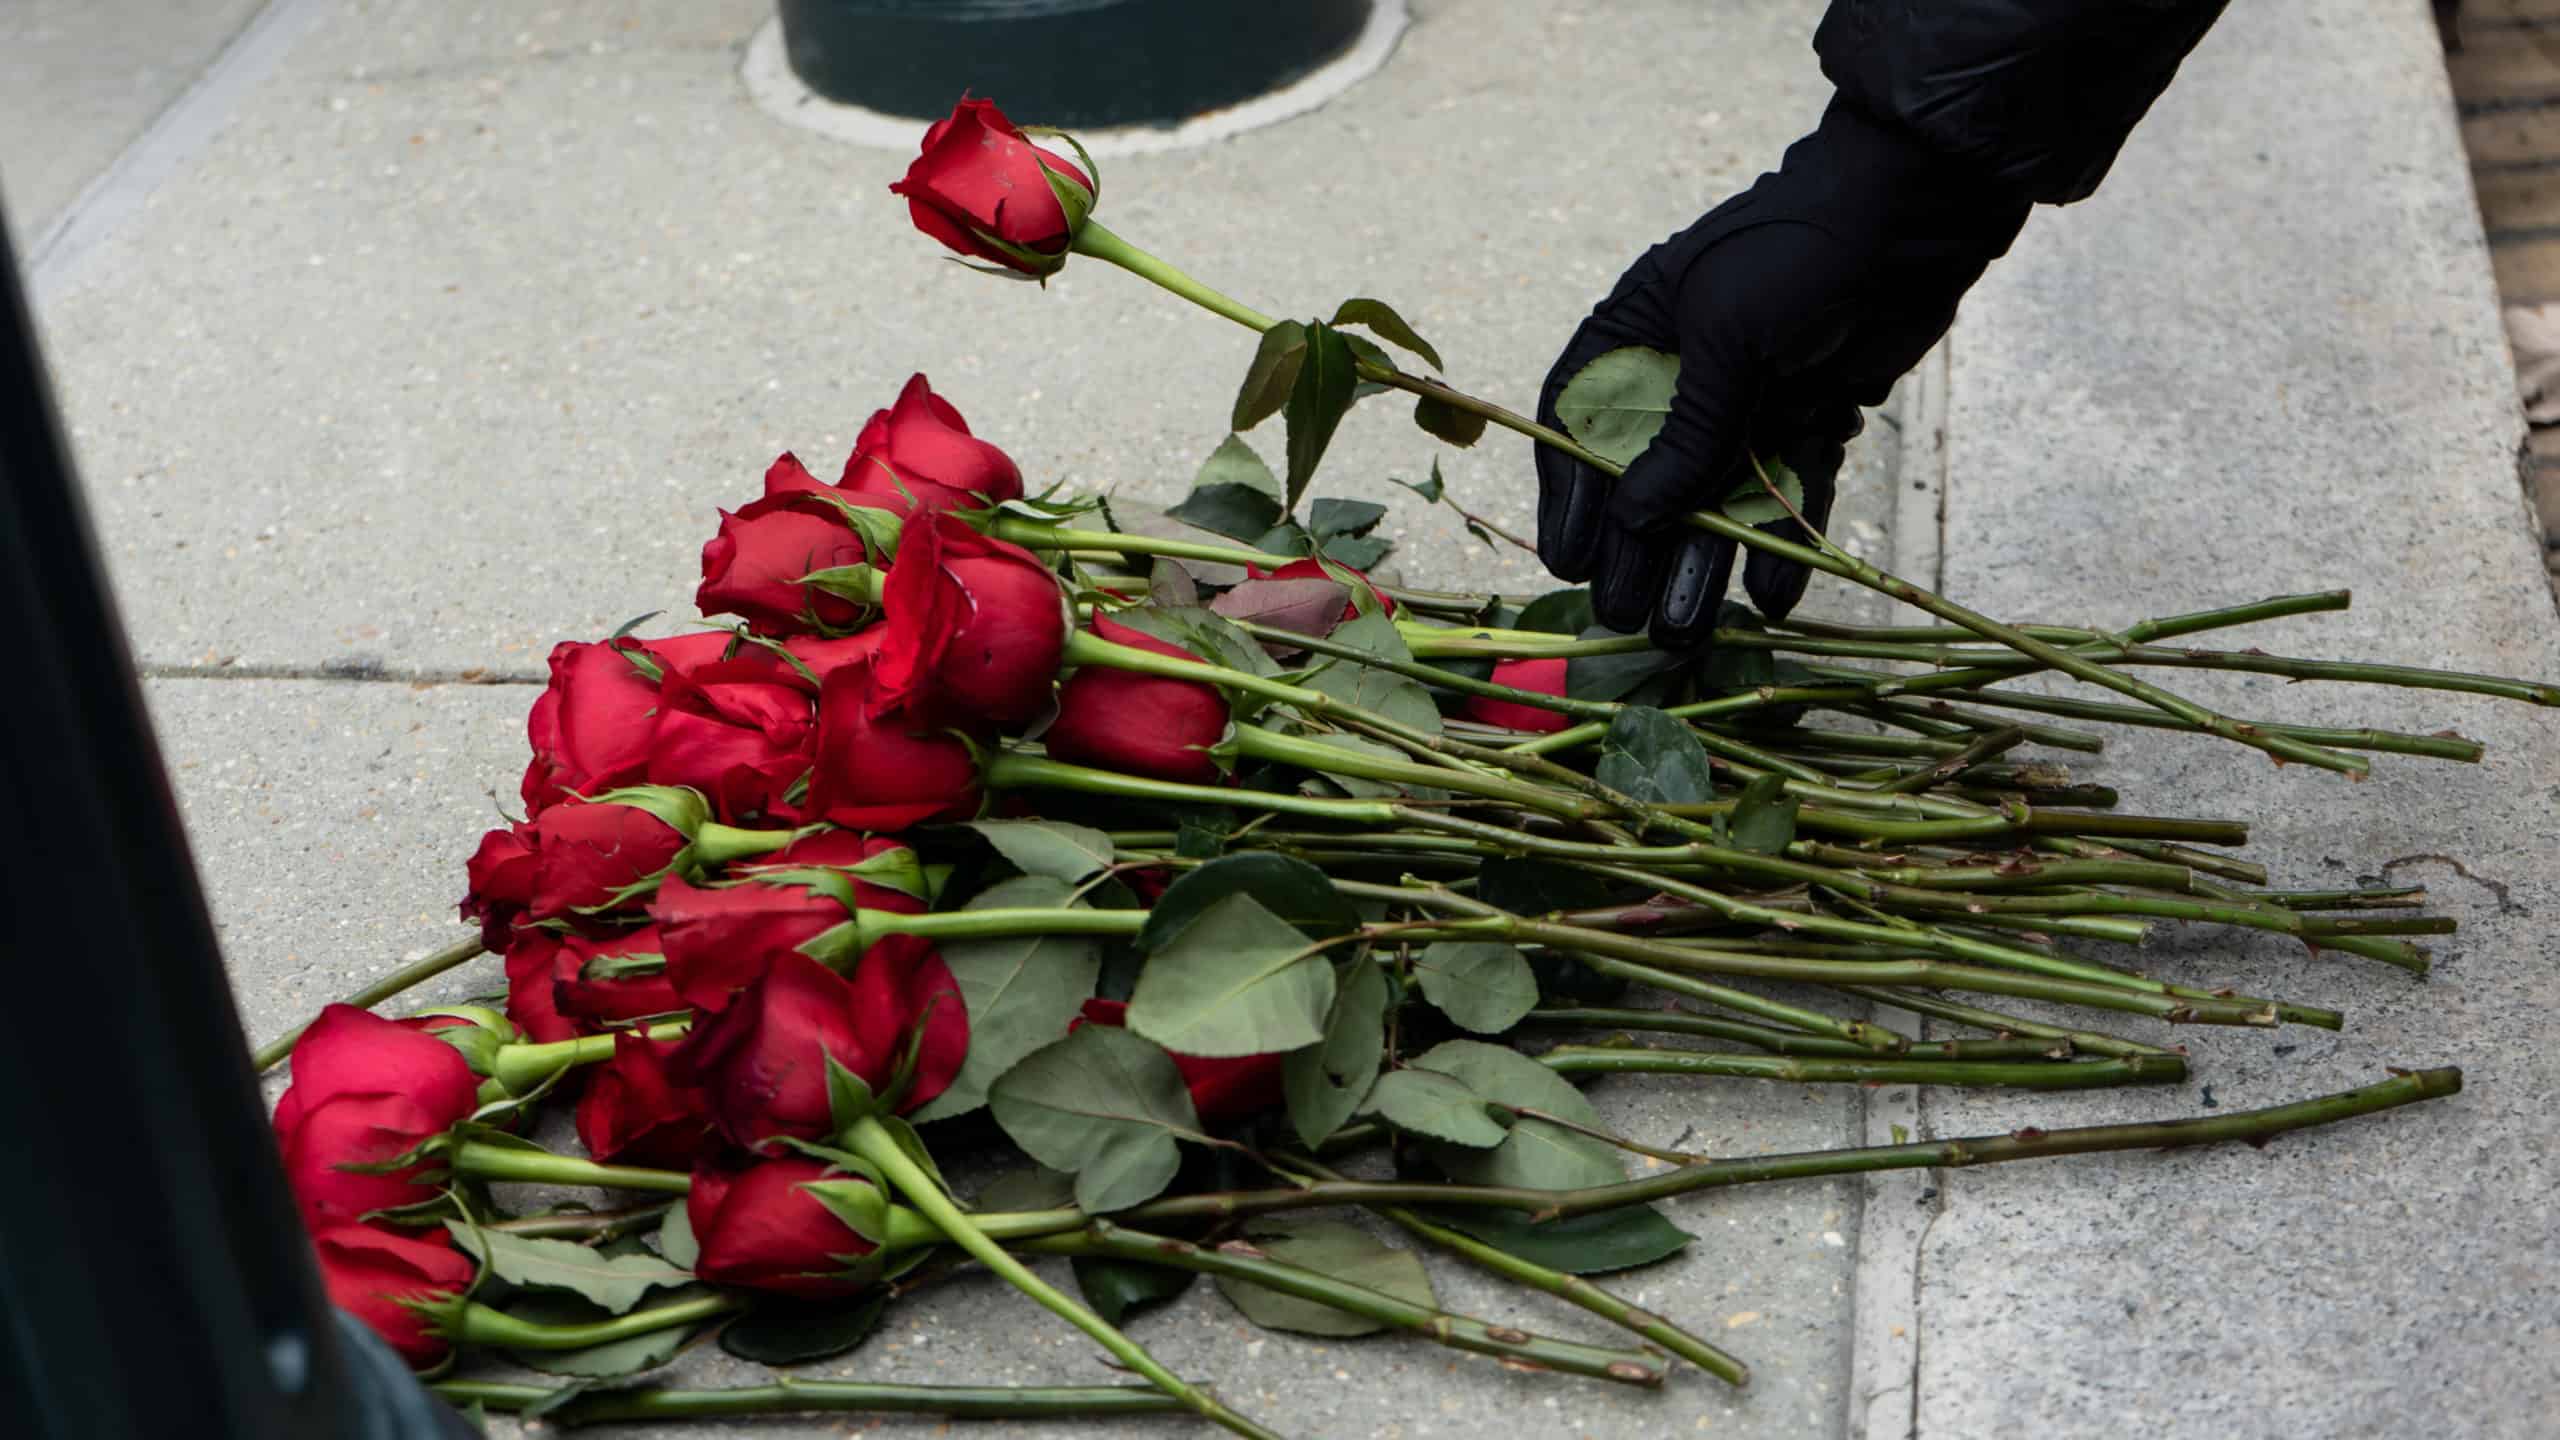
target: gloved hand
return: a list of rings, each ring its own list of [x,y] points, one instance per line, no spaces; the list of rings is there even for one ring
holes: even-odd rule
[[[1555,403],[1568,382],[1596,357],[1630,344],[1678,353],[1682,364],[1671,410],[1661,431],[1618,481],[1556,450],[1538,445],[1540,559],[1560,580],[1591,580],[1595,617],[1614,630],[1647,628],[1664,649],[1695,648],[1709,637],[1731,576],[1735,543],[1682,525],[1680,515],[1716,504],[1753,473],[1748,457],[1781,460],[1803,480],[1806,519],[1826,524],[1845,442],[1860,430],[1859,406],[1875,406],[1950,326],[1960,297],[2016,235],[2029,207],[1835,100],[1815,132],[1789,148],[1779,169],[1643,256],[1581,325],[1543,384],[1538,419],[1561,430]],[[1745,565],[1745,587],[1762,614],[1781,619],[1803,595],[1806,568],[1754,551]],[[1786,518],[1761,527],[1770,534],[1809,543],[1801,526]]]

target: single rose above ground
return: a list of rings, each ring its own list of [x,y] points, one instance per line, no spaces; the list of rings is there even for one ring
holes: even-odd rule
[[[1050,273],[1062,266],[1076,220],[1050,183],[1053,176],[1082,192],[1081,207],[1090,209],[1094,182],[1067,159],[1032,144],[990,100],[962,99],[949,117],[928,128],[918,157],[890,191],[909,200],[911,218],[918,229],[957,252],[1033,275]]]

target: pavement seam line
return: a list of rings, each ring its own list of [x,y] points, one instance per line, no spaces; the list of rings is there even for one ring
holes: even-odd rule
[[[329,0],[271,0],[233,35],[193,81],[66,206],[29,249],[26,269],[39,310],[68,290],[83,260],[147,202],[152,193],[181,172],[229,120],[236,109],[332,7]]]

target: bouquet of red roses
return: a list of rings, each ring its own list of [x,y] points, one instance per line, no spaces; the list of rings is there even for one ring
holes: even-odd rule
[[[1424,430],[1461,445],[1498,423],[1612,469],[1642,447],[1677,362],[1620,351],[1567,388],[1564,435],[1405,370],[1361,328],[1438,368],[1438,355],[1387,305],[1356,298],[1323,321],[1275,321],[1193,281],[1095,222],[1096,176],[973,100],[935,128],[900,189],[925,232],[983,262],[1037,276],[1082,253],[1120,265],[1261,333],[1231,424],[1285,416],[1288,462],[1278,474],[1231,434],[1172,512],[1026,489],[1018,467],[919,376],[865,426],[834,482],[785,453],[704,547],[696,605],[713,629],[560,644],[530,718],[522,818],[485,836],[467,864],[469,940],[324,1013],[298,1037],[274,1128],[330,1291],[460,1400],[571,1421],[801,1410],[934,1409],[957,1415],[1194,1412],[1245,1435],[1270,1433],[1154,1359],[1119,1323],[1206,1273],[1253,1323],[1337,1337],[1392,1329],[1515,1365],[1652,1387],[1682,1362],[1738,1385],[1742,1362],[1590,1277],[1667,1259],[1686,1243],[1660,1202],[1718,1185],[2267,1136],[2454,1092],[2458,1070],[2421,1070],[2295,1105],[2181,1120],[1733,1160],[1659,1150],[1608,1130],[1580,1083],[1616,1071],[1742,1080],[2070,1088],[2183,1080],[2186,1050],[2105,1029],[2119,1015],[2189,1026],[2341,1025],[2336,1011],[2080,956],[2173,920],[2269,931],[2423,973],[2417,890],[2270,890],[2235,821],[2118,813],[2116,793],[2016,750],[2097,751],[2094,733],[2015,715],[2193,730],[2353,774],[2371,750],[2476,761],[2468,740],[2229,719],[2126,672],[2185,665],[2560,701],[2548,685],[2158,642],[2346,604],[2343,594],[2290,596],[2113,630],[2001,624],[1871,567],[1824,542],[1782,471],[1693,524],[1916,604],[1945,626],[1865,628],[1730,613],[1702,656],[1597,628],[1581,590],[1522,598],[1410,589],[1384,579],[1379,506],[1306,497],[1335,422],[1367,394],[1407,390]],[[931,1261],[981,1264],[1090,1337],[1145,1385],[991,1390],[805,1381],[724,1392],[596,1383],[652,1371],[697,1337],[780,1367],[848,1351]],[[1446,1310],[1420,1257],[1427,1249],[1551,1295],[1623,1330],[1616,1346],[1538,1335]],[[503,958],[503,994],[395,1021],[369,1008],[484,951]],[[960,1146],[1013,1167],[964,1204],[932,1152]],[[2126,705],[2004,687],[2046,669],[2115,691]],[[576,1380],[563,1388],[464,1375],[481,1355]],[[1884,1021],[1914,1013],[1980,1033],[1928,1042]],[[1072,1257],[1080,1300],[1030,1268],[1039,1256]],[[611,1199],[538,1205],[523,1186],[592,1188]]]

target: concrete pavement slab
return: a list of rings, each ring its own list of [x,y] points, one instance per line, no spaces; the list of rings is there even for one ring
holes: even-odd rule
[[[2369,1082],[2387,1065],[2461,1064],[2470,1086],[2458,1099],[2249,1150],[2107,1157],[1949,1174],[1917,1261],[1922,1339],[1911,1431],[1924,1439],[2126,1430],[2182,1435],[2540,1435],[2560,1388],[2547,1351],[2560,1322],[2560,1273],[2550,1243],[2560,1156],[2545,1120],[2560,1091],[2549,1043],[2560,978],[2540,917],[2560,904],[2560,851],[2552,847],[2560,730],[2547,715],[2484,700],[2168,672],[2177,688],[2237,714],[2468,733],[2492,745],[2477,769],[2383,755],[2360,787],[2217,744],[2148,732],[2115,742],[2096,774],[2145,810],[2159,797],[2247,819],[2283,883],[2422,882],[2461,925],[2424,983],[2377,964],[2280,945],[2163,936],[2148,957],[2161,974],[2341,1006],[2347,1031],[2191,1032],[2196,1081],[2179,1092],[2018,1098],[1932,1093],[1925,1124],[1940,1136],[2266,1105]],[[2003,617],[2119,621],[2288,591],[2352,585],[2357,609],[2249,632],[2264,648],[2544,676],[2560,672],[2560,643],[2515,479],[2520,421],[2442,68],[2420,6],[2287,3],[2234,8],[2202,45],[2092,202],[2039,216],[1968,303],[1952,339],[1946,573],[1951,594]]]
[[[1043,291],[970,277],[910,228],[886,187],[906,157],[832,142],[770,122],[745,99],[735,68],[754,8],[741,4],[624,29],[602,6],[566,7],[555,24],[442,25],[443,7],[347,9],[303,42],[193,168],[101,247],[47,311],[61,388],[141,655],[157,667],[533,672],[557,635],[600,632],[667,599],[724,504],[752,496],[765,461],[788,446],[824,470],[911,370],[923,370],[1037,479],[1171,500],[1219,439],[1247,338],[1106,267],[1080,262]],[[1354,292],[1390,298],[1452,358],[1457,378],[1522,407],[1575,320],[1635,254],[1770,161],[1819,109],[1811,0],[1756,0],[1704,18],[1671,0],[1598,7],[1443,0],[1427,5],[1384,70],[1320,112],[1204,150],[1110,162],[1104,213],[1120,231],[1265,308],[1307,313]],[[1427,512],[1382,477],[1420,475],[1437,449],[1383,399],[1349,418],[1320,485],[1395,502],[1406,572],[1538,585],[1527,555],[1483,555],[1447,511]],[[1531,521],[1526,447],[1498,439],[1443,460],[1468,505],[1523,533]],[[729,49],[701,43],[722,16],[734,23]]]

